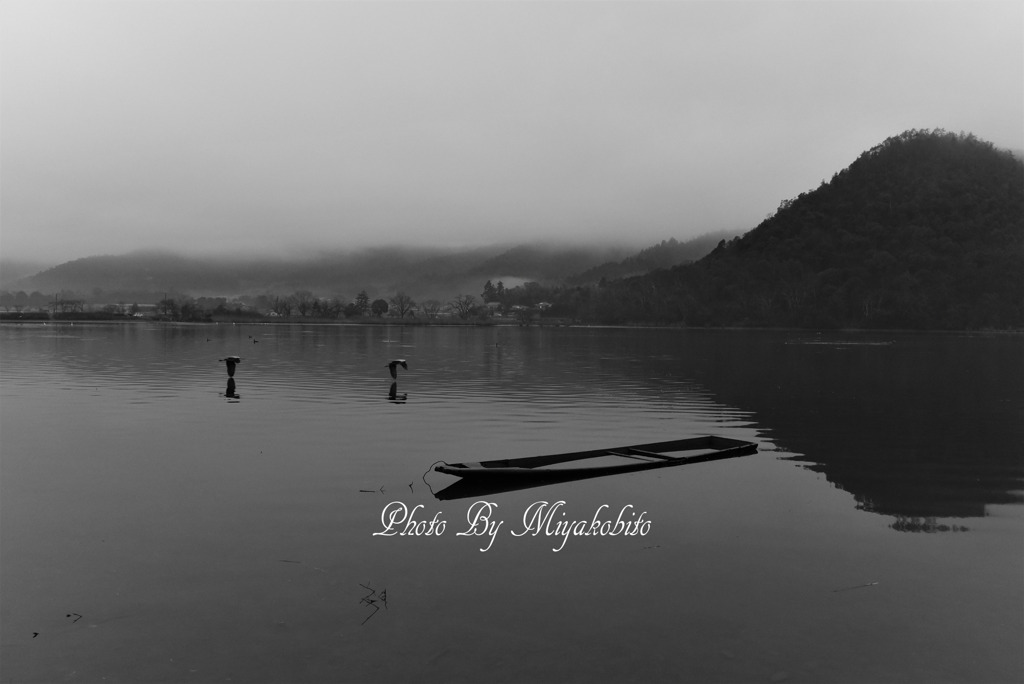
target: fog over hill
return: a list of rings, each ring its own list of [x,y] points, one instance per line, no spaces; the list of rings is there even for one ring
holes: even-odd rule
[[[0,289],[6,289],[12,287],[19,281],[30,276],[41,272],[55,265],[53,264],[34,261],[13,260],[7,259],[0,255]]]
[[[521,244],[459,250],[396,247],[321,254],[307,259],[195,257],[153,251],[74,260],[18,281],[2,295],[11,302],[39,299],[25,293],[56,294],[90,304],[156,302],[164,298],[260,296],[265,295],[350,302],[363,291],[371,298],[391,298],[401,293],[418,302],[434,299],[445,303],[469,294],[502,307],[543,308],[545,315],[565,321],[683,325],[967,329],[1024,329],[1024,164],[1014,155],[972,135],[935,130],[909,130],[872,147],[817,188],[780,203],[778,210],[744,235],[707,235],[683,244],[671,239],[636,252],[609,246]]]
[[[70,291],[90,301],[152,301],[170,295],[229,297],[270,293],[284,295],[299,291],[350,300],[363,290],[373,297],[387,297],[403,291],[418,299],[448,299],[461,294],[479,295],[485,281],[503,281],[509,288],[530,281],[548,285],[594,281],[628,263],[627,271],[635,272],[645,253],[662,252],[662,262],[649,267],[674,265],[707,254],[720,239],[731,237],[736,233],[722,233],[712,240],[706,236],[691,243],[666,242],[639,252],[622,246],[530,244],[490,246],[459,250],[406,247],[381,247],[351,251],[324,252],[312,257],[194,257],[163,251],[137,251],[126,254],[94,256],[70,261],[28,276],[5,281],[4,290],[49,293]],[[673,254],[663,253],[669,243],[673,246]],[[689,249],[677,250],[678,245],[690,245]]]
[[[582,272],[568,278],[567,283],[571,285],[583,285],[645,274],[658,269],[664,269],[697,261],[712,251],[720,241],[736,237],[739,233],[716,232],[703,235],[681,243],[674,239],[667,240],[639,252],[618,262],[608,262]]]

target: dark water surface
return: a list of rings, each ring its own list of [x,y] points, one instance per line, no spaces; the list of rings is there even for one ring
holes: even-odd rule
[[[0,602],[0,678],[5,682],[562,682],[1020,682],[1024,676],[1024,340],[1014,336],[578,329],[98,325],[0,326]],[[433,496],[456,479],[429,470],[434,463],[526,456],[688,437],[704,433],[757,441],[760,453],[736,459],[452,500]],[[562,502],[559,520],[649,520],[647,534],[582,537],[522,535],[524,512],[537,501]],[[383,536],[382,511],[393,501],[415,510],[416,519],[446,521],[441,535]],[[494,504],[495,537],[461,535],[478,499]],[[386,361],[406,357],[393,396]],[[230,392],[222,357],[242,355]]]

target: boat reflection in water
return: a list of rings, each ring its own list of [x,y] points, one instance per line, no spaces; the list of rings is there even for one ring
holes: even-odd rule
[[[487,461],[476,463],[444,463],[433,466],[434,471],[460,477],[460,480],[433,494],[440,500],[466,498],[611,475],[720,460],[757,453],[757,444],[741,440],[708,435],[699,437],[629,446],[541,456]]]

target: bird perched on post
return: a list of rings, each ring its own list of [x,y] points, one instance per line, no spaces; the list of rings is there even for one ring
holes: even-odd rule
[[[406,370],[409,370],[405,359],[397,359],[391,361],[387,364],[386,364],[389,369],[392,378],[397,380],[397,366],[400,365]]]
[[[236,365],[240,363],[242,359],[237,356],[229,356],[223,359],[218,359],[218,361],[222,361],[226,363],[227,370],[229,377],[233,377],[235,372]]]

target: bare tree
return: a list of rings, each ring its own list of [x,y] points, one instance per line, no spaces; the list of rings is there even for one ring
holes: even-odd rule
[[[316,299],[314,295],[308,291],[297,291],[292,296],[296,308],[300,315],[304,317],[313,312]]]
[[[285,298],[275,297],[272,306],[272,311],[278,314],[278,315],[287,317],[291,315],[292,303],[289,298]]]
[[[344,305],[337,296],[323,301],[321,303],[321,310],[324,315],[331,318],[336,318],[340,317],[344,308]]]
[[[452,308],[460,318],[465,319],[471,316],[474,312],[476,308],[475,299],[473,295],[466,294],[458,296],[449,303]]]
[[[370,312],[370,300],[366,291],[362,289],[358,294],[354,302],[355,307],[358,312],[358,315],[365,316]]]
[[[407,315],[412,313],[412,309],[416,304],[411,297],[403,292],[399,292],[389,300],[391,306],[390,310],[400,318],[403,318]]]
[[[177,303],[174,298],[166,297],[156,303],[157,310],[160,316],[176,319],[179,315],[179,311]],[[64,305],[67,300],[60,300],[58,304],[61,308],[62,312],[66,311]]]
[[[423,302],[420,306],[421,310],[428,319],[436,319],[442,308],[442,303],[436,300],[431,299]]]

